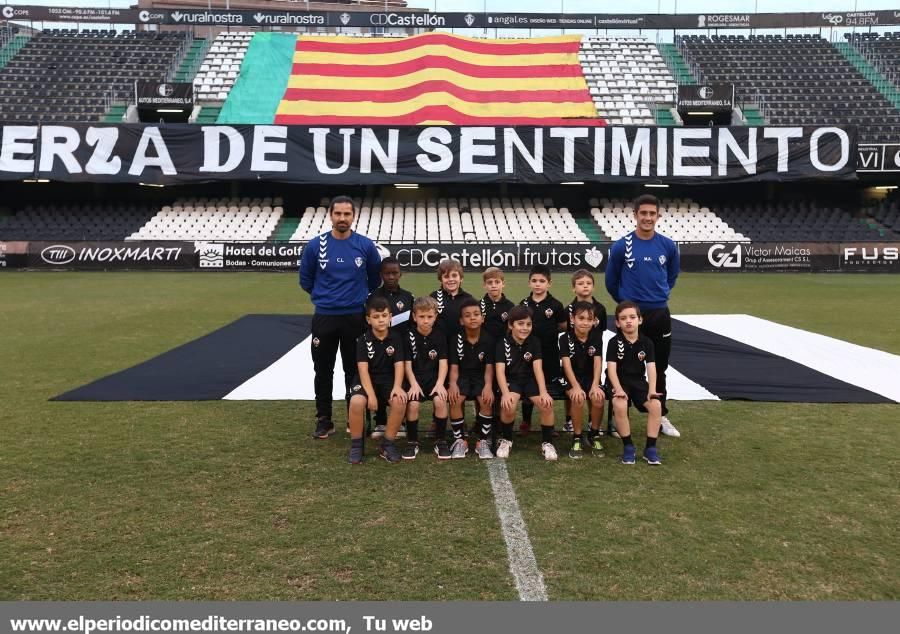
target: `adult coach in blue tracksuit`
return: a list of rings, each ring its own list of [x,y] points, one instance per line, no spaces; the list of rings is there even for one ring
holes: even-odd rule
[[[313,436],[324,440],[334,433],[332,418],[333,375],[337,352],[340,348],[347,393],[355,371],[355,341],[365,330],[364,306],[369,293],[379,286],[381,256],[372,240],[351,230],[356,208],[351,198],[339,195],[331,201],[329,211],[333,229],[310,240],[303,252],[300,264],[300,286],[310,294],[315,311],[312,323],[312,356],[315,374],[314,385],[316,400],[316,429]]]
[[[676,437],[681,435],[667,417],[666,396],[667,389],[666,376],[671,349],[671,316],[668,306],[669,295],[675,284],[680,271],[680,257],[677,244],[673,240],[655,231],[659,216],[659,201],[655,196],[647,194],[639,197],[634,201],[634,212],[637,228],[613,244],[605,274],[605,281],[608,292],[617,303],[628,300],[638,303],[644,320],[639,330],[653,341],[656,358],[657,379],[656,388],[662,395],[661,401],[663,414],[661,431],[667,435]]]

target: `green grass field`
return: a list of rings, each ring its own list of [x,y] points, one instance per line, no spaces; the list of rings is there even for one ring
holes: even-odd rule
[[[52,396],[142,361],[213,330],[247,313],[310,313],[312,308],[291,274],[6,273],[0,276],[2,361],[0,393],[0,599],[435,600],[513,600],[517,598],[485,465],[474,459],[439,465],[427,452],[414,463],[394,466],[372,459],[357,469],[346,464],[347,440],[340,434],[326,443],[311,440],[313,405],[290,402],[104,403],[47,402]],[[619,466],[620,445],[612,442],[606,457],[546,464],[538,454],[539,435],[516,444],[507,466],[551,600],[742,599],[900,599],[900,407],[883,405],[825,405],[730,402],[673,403],[671,415],[684,437],[661,441],[663,468]],[[673,313],[747,313],[900,355],[900,275],[683,275],[674,293]],[[434,289],[432,275],[407,275],[402,284],[417,293]],[[515,299],[526,294],[525,276],[509,276],[507,293]],[[553,290],[559,298],[570,296],[566,276],[560,275]]]

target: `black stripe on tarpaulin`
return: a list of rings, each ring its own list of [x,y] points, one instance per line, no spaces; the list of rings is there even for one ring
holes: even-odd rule
[[[830,403],[894,403],[890,399],[855,385],[840,380],[801,364],[673,318],[673,338],[670,365],[723,400],[742,400],[784,402]]]
[[[211,333],[144,362],[53,398],[60,401],[176,401],[219,400],[243,383],[271,365],[306,338],[311,332],[312,316],[276,315],[247,315]]]

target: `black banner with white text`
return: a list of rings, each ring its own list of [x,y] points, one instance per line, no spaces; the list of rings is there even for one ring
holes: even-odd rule
[[[227,242],[210,240],[191,242],[110,242],[34,241],[0,242],[0,269],[118,270],[289,271],[296,271],[306,242]],[[900,247],[894,243],[875,242],[843,243],[796,243],[792,242],[742,243],[680,243],[681,270],[685,272],[877,272],[900,273]],[[467,273],[478,273],[493,265],[507,271],[527,271],[538,264],[560,272],[586,269],[600,276],[605,271],[612,243],[497,242],[480,244],[402,243],[379,243],[381,256],[394,255],[404,271],[413,272],[434,272],[442,260],[449,258],[458,261]]]
[[[596,127],[458,127],[450,126],[388,127],[311,127],[268,125],[210,125],[75,124],[69,125],[0,125],[0,180],[48,179],[53,181],[170,184],[210,181],[261,180],[311,184],[343,185],[413,183],[514,183],[547,184],[578,181],[613,183],[660,181],[670,183],[795,181],[855,179],[857,140],[855,127]]]

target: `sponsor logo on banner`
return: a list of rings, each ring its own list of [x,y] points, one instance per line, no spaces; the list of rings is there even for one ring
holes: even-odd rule
[[[470,13],[469,13],[465,15],[464,19],[467,25],[471,27],[474,24],[475,20],[475,16]]]
[[[72,262],[76,259],[77,255],[74,249],[67,245],[53,245],[45,248],[41,251],[40,256],[43,261],[52,265],[64,265]]]
[[[603,261],[603,254],[600,250],[595,247],[590,247],[592,248],[586,250],[584,256],[584,261],[589,265],[594,268],[599,268]]]
[[[326,16],[322,14],[290,13],[281,13],[277,14],[258,12],[253,15],[253,18],[257,24],[292,25],[307,26],[326,26]]]
[[[714,244],[709,249],[707,254],[708,260],[715,268],[740,268],[742,260],[741,244],[736,244],[732,247],[722,244]]]
[[[857,268],[896,267],[900,261],[900,247],[874,243],[871,244],[846,245],[842,247],[842,266],[849,268]]]
[[[341,22],[344,26],[348,25],[351,20],[351,17],[349,13],[345,12],[340,14],[339,18]]]
[[[822,19],[827,22],[828,22],[834,26],[840,25],[844,20],[843,15],[831,13],[822,14]]]
[[[146,10],[141,10],[138,14],[138,18],[141,22],[145,23],[150,22],[163,22],[166,17],[164,13],[152,13]]]
[[[370,15],[369,19],[371,25],[375,26],[392,27],[446,27],[446,18],[440,15],[416,13],[405,14],[391,13],[375,13]]]
[[[856,169],[857,172],[896,172],[900,171],[900,144],[860,144],[858,147],[858,155]]]
[[[224,268],[224,245],[219,243],[195,242],[195,250],[199,257],[199,264],[200,268]]]
[[[244,17],[241,13],[197,11],[199,12],[187,12],[175,11],[170,13],[170,17],[174,22],[182,24],[244,24]]]

